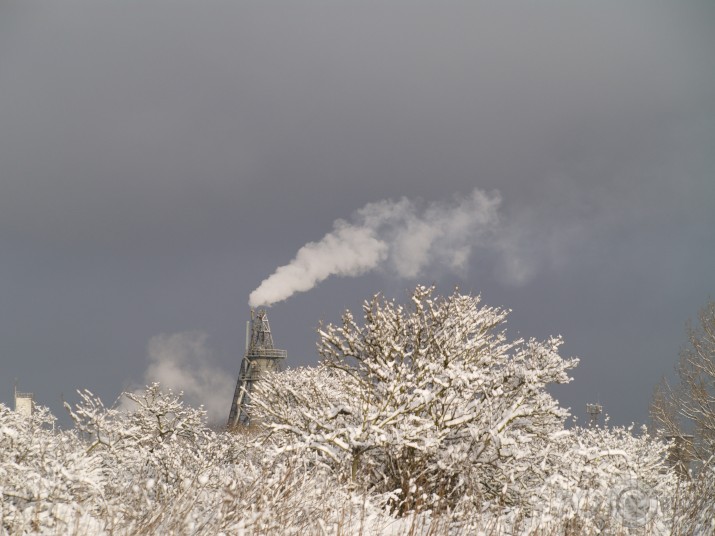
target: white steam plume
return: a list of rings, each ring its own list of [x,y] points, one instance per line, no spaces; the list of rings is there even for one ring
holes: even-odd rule
[[[388,267],[402,277],[416,278],[428,267],[439,264],[455,270],[463,269],[468,262],[473,246],[490,244],[498,221],[498,209],[502,199],[497,192],[487,193],[475,188],[470,195],[444,203],[433,203],[422,209],[406,198],[395,201],[385,200],[368,204],[354,214],[351,222],[340,219],[334,222],[333,229],[318,242],[311,242],[302,247],[290,263],[280,267],[250,294],[249,303],[252,307],[265,306],[282,301],[296,293],[306,291],[332,275],[356,276],[381,267]]]
[[[183,392],[185,401],[195,407],[203,405],[211,422],[222,422],[228,415],[228,404],[233,393],[233,376],[220,368],[214,361],[212,354],[206,343],[207,334],[200,331],[188,331],[176,333],[156,335],[150,339],[147,350],[149,364],[143,378],[145,383],[159,382],[163,389],[171,389],[176,393]],[[123,397],[123,403],[128,410],[132,404]],[[136,392],[143,391],[139,388]]]

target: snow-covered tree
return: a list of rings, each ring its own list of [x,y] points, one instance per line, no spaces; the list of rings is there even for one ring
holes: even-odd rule
[[[43,407],[27,418],[0,405],[0,535],[11,534],[434,534],[503,534],[535,535],[656,534],[712,536],[715,532],[715,458],[701,459],[699,472],[678,477],[668,458],[669,442],[623,427],[564,428],[567,412],[545,391],[549,384],[570,381],[567,372],[577,361],[559,357],[560,339],[508,341],[504,328],[507,312],[479,305],[479,298],[454,293],[446,298],[434,297],[431,288],[417,287],[407,307],[376,297],[364,305],[364,321],[359,323],[347,312],[341,325],[320,329],[321,365],[263,376],[253,399],[257,428],[221,432],[207,428],[204,411],[186,406],[179,394],[161,390],[157,384],[127,395],[130,405],[108,407],[89,391],[81,391],[79,403],[68,408],[76,427],[67,431],[54,426],[54,417]]]
[[[632,424],[630,427],[574,427],[555,436],[546,444],[542,464],[543,479],[529,500],[524,502],[533,513],[534,519],[540,526],[554,524],[567,526],[575,533],[622,533],[629,527],[647,531],[651,534],[666,534],[662,523],[663,513],[669,504],[670,492],[677,481],[666,462],[668,444],[650,436],[644,426],[637,435]]]
[[[37,407],[31,416],[20,415],[0,403],[0,534],[50,534],[69,533],[73,528],[90,531],[98,526],[92,522],[92,516],[103,511],[100,458],[87,454],[77,434],[70,432],[59,433],[54,430],[55,419],[45,407]]]
[[[131,403],[124,409],[105,407],[100,399],[87,390],[79,392],[80,402],[73,407],[65,405],[84,441],[84,452],[100,460],[102,475],[101,483],[107,511],[102,517],[109,532],[129,532],[156,533],[192,512],[207,514],[212,508],[205,502],[208,497],[192,490],[202,488],[201,482],[207,483],[228,451],[228,444],[216,441],[216,434],[206,427],[205,411],[185,406],[180,395],[169,391],[163,392],[155,382],[143,391],[123,394]]]
[[[534,433],[518,455],[507,453],[508,442],[502,441],[503,463],[515,466],[514,479],[498,459],[491,473],[481,461],[481,479],[464,460],[465,478],[446,500],[436,493],[398,514],[384,507],[406,504],[399,491],[371,480],[398,447],[385,443],[363,453],[355,480],[351,478],[351,457],[338,445],[346,440],[341,427],[360,432],[360,400],[346,395],[344,374],[356,373],[325,366],[284,372],[280,377],[286,389],[276,405],[284,408],[295,429],[263,420],[270,435],[208,430],[201,410],[184,406],[179,396],[150,385],[144,393],[134,393],[138,405],[123,411],[105,407],[98,398],[85,391],[72,411],[78,427],[67,431],[53,427],[53,417],[42,407],[30,419],[0,406],[0,534],[248,534],[512,534],[544,536],[554,534],[660,534],[709,536],[715,533],[715,504],[711,499],[715,476],[712,464],[706,463],[693,482],[677,478],[664,462],[667,444],[625,428],[558,429],[548,435]],[[429,459],[418,448],[416,488],[437,480],[442,470],[449,486],[455,468],[441,465],[445,458]],[[325,435],[325,427],[308,408],[314,403],[324,408],[336,435]],[[486,479],[501,490],[493,495],[473,493]],[[439,508],[449,499],[449,508]]]
[[[467,493],[477,501],[498,499],[506,502],[518,500],[519,484],[510,484],[527,478],[537,465],[531,445],[562,429],[567,414],[545,389],[549,384],[570,382],[567,371],[578,363],[576,359],[563,359],[558,352],[562,339],[508,341],[504,329],[507,311],[480,305],[480,298],[456,292],[447,297],[433,297],[433,288],[418,286],[407,307],[377,296],[363,305],[364,323],[359,325],[350,312],[344,313],[342,326],[329,325],[319,331],[320,368],[313,373],[302,372],[303,382],[290,379],[292,372],[272,375],[260,384],[253,404],[258,417],[276,438],[284,437],[283,448],[305,448],[318,453],[320,459],[342,471],[354,484],[363,484],[374,490],[392,494],[394,505],[404,512],[428,505],[449,505]]]
[[[677,437],[684,436],[689,439],[690,433],[694,436],[689,445],[679,445],[688,450],[687,455],[696,457],[703,462],[715,454],[715,301],[711,301],[699,312],[699,321],[697,325],[688,327],[688,343],[681,353],[676,368],[679,382],[673,387],[665,379],[656,387],[651,405],[651,416],[657,429],[664,435]]]

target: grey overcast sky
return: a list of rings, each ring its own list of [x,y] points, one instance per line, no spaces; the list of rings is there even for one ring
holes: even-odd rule
[[[563,355],[582,358],[570,386],[556,390],[559,400],[583,420],[585,403],[600,400],[614,423],[645,422],[651,390],[663,374],[670,374],[685,337],[684,325],[715,292],[715,5],[712,1],[491,2],[349,1],[21,1],[0,3],[0,402],[12,404],[13,381],[60,415],[62,395],[72,402],[76,388],[88,388],[110,403],[124,390],[157,378],[184,388],[193,403],[206,403],[216,420],[225,420],[242,352],[249,293],[308,242],[320,240],[339,218],[355,222],[355,212],[368,203],[407,197],[423,210],[434,202],[449,206],[477,189],[501,197],[498,227],[522,269],[518,278],[495,248],[475,247],[467,263],[455,272],[433,264],[414,277],[402,277],[388,265],[357,277],[335,277],[269,308],[276,345],[289,351],[288,365],[315,364],[315,328],[379,291],[402,300],[416,283],[435,284],[442,295],[458,288],[481,295],[486,304],[512,308],[508,328],[514,336],[564,335]]]

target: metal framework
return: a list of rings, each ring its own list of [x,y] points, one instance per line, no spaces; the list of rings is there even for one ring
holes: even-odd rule
[[[587,412],[590,416],[589,421],[589,426],[593,427],[598,426],[601,412],[602,413],[603,406],[599,404],[587,404]]]
[[[275,348],[266,312],[263,308],[256,312],[252,308],[251,319],[246,326],[246,347],[245,354],[242,360],[227,425],[230,429],[239,425],[248,425],[250,419],[248,407],[252,390],[255,383],[264,371],[279,371],[281,362],[288,356],[286,351]]]

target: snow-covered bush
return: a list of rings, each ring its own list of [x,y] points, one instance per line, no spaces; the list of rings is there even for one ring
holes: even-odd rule
[[[675,474],[665,464],[668,445],[648,435],[644,427],[637,436],[631,427],[576,427],[555,436],[551,442],[545,445],[542,468],[545,479],[527,503],[532,510],[534,518],[542,526],[550,524],[565,525],[583,532],[609,531],[614,532],[632,527],[647,530],[652,534],[664,534],[665,530],[661,523],[671,489],[676,482]]]
[[[106,498],[105,510],[97,518],[98,532],[117,534],[311,534],[323,531],[357,533],[364,528],[367,533],[384,533],[383,528],[395,520],[380,510],[378,503],[367,496],[336,485],[331,476],[312,465],[312,460],[297,456],[280,456],[266,450],[258,436],[211,431],[206,425],[204,412],[184,405],[179,394],[161,391],[155,383],[142,393],[125,394],[134,404],[124,411],[105,407],[99,399],[87,392],[80,393],[81,401],[70,413],[86,439],[79,451],[100,460],[103,473],[97,479]]]
[[[446,298],[432,298],[432,290],[418,286],[407,309],[378,297],[365,305],[365,322],[360,326],[348,312],[341,327],[328,326],[320,331],[321,365],[264,376],[253,399],[254,427],[221,432],[207,428],[204,411],[186,406],[178,393],[162,392],[157,384],[125,396],[132,404],[110,408],[88,391],[81,391],[79,404],[68,408],[75,425],[71,430],[58,429],[47,409],[37,408],[33,416],[24,417],[0,405],[0,536],[19,534],[246,534],[445,535],[449,534],[574,535],[614,534],[715,535],[715,460],[702,460],[697,473],[680,473],[668,461],[669,444],[630,427],[564,428],[566,413],[546,391],[548,384],[570,381],[566,372],[577,363],[557,355],[561,341],[508,341],[504,331],[505,311],[479,306],[479,299],[456,293]]]
[[[31,417],[18,414],[0,403],[0,527],[4,533],[13,534],[33,533],[44,534],[49,533],[58,534],[95,528],[92,517],[103,512],[100,465],[98,457],[85,452],[82,443],[74,432],[54,432],[55,419],[45,407],[36,407]]]
[[[710,536],[714,535],[712,494],[715,473],[707,463],[695,481],[679,480],[663,465],[665,444],[623,428],[560,430],[546,439],[536,437],[530,444],[532,461],[541,460],[538,468],[518,473],[525,481],[500,482],[521,491],[508,505],[501,494],[475,502],[473,494],[456,495],[449,508],[439,508],[439,501],[397,515],[388,507],[395,504],[394,493],[357,487],[319,447],[290,448],[282,439],[296,435],[279,428],[274,434],[286,437],[264,436],[251,430],[235,433],[210,431],[201,419],[202,411],[185,407],[176,395],[150,387],[139,398],[147,402],[129,411],[114,411],[88,392],[73,410],[75,417],[84,416],[75,430],[52,429],[53,419],[44,408],[28,419],[0,406],[0,534],[110,534],[121,535],[148,534],[330,534],[363,535],[531,534],[542,536],[580,534],[661,534]],[[312,391],[321,405],[337,395],[336,407],[349,408],[348,400],[340,397],[334,369],[318,368],[285,374],[296,395],[301,381],[312,378],[315,387],[329,385],[328,391]],[[296,424],[310,416],[295,411]],[[87,423],[101,424],[101,433]]]
[[[217,442],[215,433],[206,426],[205,411],[186,406],[178,395],[170,391],[162,392],[156,382],[140,393],[125,393],[129,409],[106,408],[101,401],[89,391],[80,392],[80,402],[73,408],[67,406],[76,428],[85,437],[87,453],[99,458],[104,475],[103,484],[108,512],[104,518],[110,531],[153,532],[174,522],[176,517],[211,510],[211,504],[205,502],[206,494],[195,495],[191,489],[201,488],[208,480],[209,473],[215,471],[228,449],[228,444]]]
[[[468,494],[477,502],[493,499],[510,504],[519,501],[524,491],[518,483],[528,481],[538,462],[533,445],[562,429],[567,414],[545,389],[549,384],[570,382],[567,372],[578,360],[560,358],[558,351],[562,339],[507,341],[504,327],[507,311],[481,306],[479,298],[456,292],[447,298],[433,297],[433,288],[417,287],[407,308],[377,296],[364,304],[364,325],[359,325],[347,311],[340,327],[330,325],[320,330],[319,350],[323,360],[316,372],[297,372],[302,381],[295,381],[292,372],[272,375],[261,383],[254,398],[254,413],[279,442],[279,448],[312,450],[356,485],[363,485],[375,492],[393,494],[393,504],[403,513],[414,509],[446,507]]]

